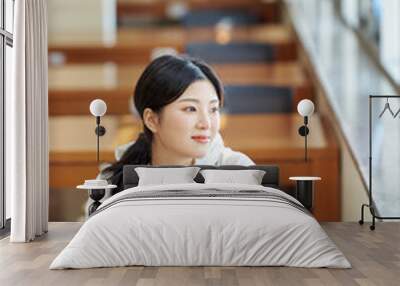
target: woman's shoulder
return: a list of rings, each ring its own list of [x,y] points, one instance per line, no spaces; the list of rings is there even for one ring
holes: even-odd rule
[[[213,141],[210,147],[208,154],[204,157],[196,160],[196,165],[254,165],[254,162],[246,155],[240,152],[232,150],[232,149],[224,146],[223,140],[219,133],[218,133],[216,137]]]
[[[217,165],[245,165],[243,166],[255,165],[255,163],[246,155],[240,152],[236,151],[235,151],[230,148],[225,147],[221,155],[220,159],[217,163]]]

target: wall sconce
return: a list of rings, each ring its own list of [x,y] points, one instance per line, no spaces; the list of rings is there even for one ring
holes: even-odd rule
[[[106,131],[105,127],[101,126],[100,123],[100,117],[104,116],[107,110],[107,106],[105,102],[100,99],[96,99],[91,102],[90,107],[90,111],[92,115],[96,117],[96,125],[95,133],[97,136],[97,162],[99,165],[99,137],[105,135]]]
[[[308,123],[308,117],[312,115],[314,111],[314,105],[312,101],[307,99],[302,99],[297,106],[297,110],[300,115],[304,117],[304,125],[299,128],[298,133],[305,138],[305,159],[306,163],[308,159],[307,156],[307,136],[309,133],[309,128],[307,127]]]
[[[89,180],[85,180],[84,184],[77,186],[77,189],[84,189],[88,191],[89,195],[93,202],[88,209],[89,216],[96,211],[101,204],[100,200],[105,196],[106,189],[112,189],[118,186],[109,184],[108,184],[107,180],[97,179],[93,179]],[[106,132],[106,128],[100,125],[100,117],[104,116],[107,110],[107,105],[103,100],[99,99],[94,99],[90,104],[89,108],[92,115],[96,117],[96,124],[95,133],[97,137],[97,164],[99,164],[99,137],[104,135]]]

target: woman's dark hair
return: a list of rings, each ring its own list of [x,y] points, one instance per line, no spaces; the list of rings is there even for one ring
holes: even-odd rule
[[[221,105],[223,102],[223,87],[220,81],[212,69],[206,64],[199,60],[182,56],[165,55],[157,58],[148,65],[138,80],[133,96],[134,104],[141,118],[143,119],[143,113],[146,108],[149,108],[155,112],[160,112],[163,107],[171,103],[180,97],[191,84],[199,80],[207,80],[214,86]],[[135,143],[126,150],[120,159],[102,171],[107,176],[110,183],[114,184],[118,186],[113,192],[114,194],[122,190],[122,176],[123,166],[127,164],[132,165],[146,165],[151,163],[151,146],[153,135],[151,131],[144,125],[144,132],[140,133]]]

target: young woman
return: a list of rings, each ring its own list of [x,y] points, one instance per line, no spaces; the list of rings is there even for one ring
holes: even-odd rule
[[[143,122],[143,131],[135,141],[117,148],[116,153],[117,161],[102,171],[101,177],[118,186],[112,194],[122,190],[122,174],[123,166],[127,164],[162,165],[191,165],[195,164],[216,165],[234,164],[239,165],[250,165],[254,164],[250,158],[243,154],[225,147],[219,134],[220,122],[220,108],[223,103],[223,88],[219,79],[209,66],[198,60],[177,56],[168,55],[157,58],[146,68],[137,83],[133,98],[135,107]]]

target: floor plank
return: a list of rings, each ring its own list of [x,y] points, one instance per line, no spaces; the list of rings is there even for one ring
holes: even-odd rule
[[[344,253],[352,264],[353,269],[316,269],[281,267],[145,267],[141,266],[76,270],[64,270],[50,271],[48,267],[57,254],[64,248],[81,226],[81,223],[58,223],[49,224],[49,232],[31,243],[26,244],[18,243],[9,243],[8,237],[0,241],[0,285],[108,285],[165,286],[194,285],[202,286],[217,285],[259,286],[266,285],[371,285],[398,285],[397,277],[400,270],[400,222],[392,222],[378,223],[376,231],[370,231],[368,225],[360,226],[356,223],[322,223],[323,227],[330,237]]]

